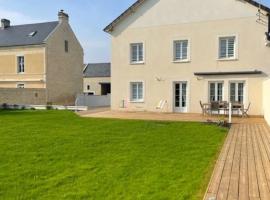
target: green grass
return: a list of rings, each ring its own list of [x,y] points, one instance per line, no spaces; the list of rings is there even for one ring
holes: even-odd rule
[[[62,111],[0,111],[0,199],[9,200],[32,200],[41,199],[48,200],[53,199],[57,200],[66,199],[74,200],[78,199],[97,200],[138,200],[201,199],[209,180],[215,159],[227,133],[227,129],[223,129],[215,126],[198,123],[163,122],[80,118],[72,112]]]

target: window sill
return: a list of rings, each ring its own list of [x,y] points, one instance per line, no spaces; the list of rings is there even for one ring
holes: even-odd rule
[[[22,75],[26,73],[24,72],[17,72],[18,75]]]
[[[190,63],[192,61],[190,60],[173,60],[172,63]]]
[[[217,61],[237,61],[239,59],[237,58],[218,58]]]
[[[145,64],[144,60],[143,62],[130,62],[130,65],[144,65]]]
[[[144,100],[137,100],[139,101],[133,100],[128,101],[131,103],[145,103]]]

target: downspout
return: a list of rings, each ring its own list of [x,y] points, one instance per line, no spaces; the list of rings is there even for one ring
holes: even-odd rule
[[[270,41],[270,13],[267,14],[268,18],[268,32],[266,32],[266,36],[268,41]]]

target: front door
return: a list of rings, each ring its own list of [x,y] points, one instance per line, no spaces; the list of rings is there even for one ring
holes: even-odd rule
[[[187,82],[175,82],[174,85],[174,111],[177,112],[187,112]]]

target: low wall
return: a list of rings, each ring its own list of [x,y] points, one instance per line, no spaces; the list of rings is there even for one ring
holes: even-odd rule
[[[87,96],[85,95],[78,95],[76,101],[76,105],[79,106],[97,107],[107,107],[111,105],[111,95],[98,96],[94,95]]]
[[[46,90],[44,89],[26,89],[28,88],[21,89],[17,88],[13,89],[5,88],[0,88],[0,104],[4,104],[5,103],[9,104],[28,105],[30,104],[35,105],[44,105],[47,103],[46,100]]]

